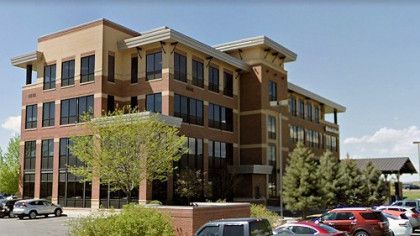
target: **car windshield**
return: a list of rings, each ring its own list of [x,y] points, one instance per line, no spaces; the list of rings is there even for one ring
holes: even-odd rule
[[[260,220],[256,221],[250,222],[249,226],[250,234],[251,236],[270,235],[271,235],[272,231],[270,224],[267,220]]]
[[[334,228],[324,224],[319,224],[319,228],[320,227],[325,230],[329,233],[335,233],[339,231]]]
[[[394,220],[398,220],[399,218],[390,214],[384,213],[382,214],[387,218],[393,219]]]
[[[415,207],[416,206],[416,202],[412,201],[407,201],[405,204],[406,206],[411,207]]]

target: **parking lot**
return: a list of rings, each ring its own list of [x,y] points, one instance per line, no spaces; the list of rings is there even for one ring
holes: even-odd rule
[[[39,236],[43,235],[54,236],[60,236],[67,235],[68,229],[68,222],[75,218],[64,216],[58,218],[54,217],[44,218],[43,216],[33,220],[30,220],[26,218],[23,220],[19,220],[15,218],[10,219],[6,217],[7,218],[0,219],[0,235],[9,236]]]

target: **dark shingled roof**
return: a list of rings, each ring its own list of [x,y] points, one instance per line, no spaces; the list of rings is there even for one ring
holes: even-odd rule
[[[417,173],[416,169],[411,161],[410,161],[409,157],[390,157],[388,158],[382,158],[360,159],[353,159],[357,164],[358,168],[363,169],[364,169],[368,162],[372,162],[373,165],[384,174],[391,174],[395,173],[406,174],[412,174]]]

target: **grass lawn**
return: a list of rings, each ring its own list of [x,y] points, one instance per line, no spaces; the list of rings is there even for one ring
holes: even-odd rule
[[[403,194],[404,198],[409,199],[420,199],[420,190],[403,190]]]

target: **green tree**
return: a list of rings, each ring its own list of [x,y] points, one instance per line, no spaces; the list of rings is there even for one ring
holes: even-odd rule
[[[332,155],[333,152],[327,151],[320,157],[320,164],[318,170],[318,182],[322,197],[322,201],[320,207],[323,209],[328,209],[336,206],[337,204],[336,195],[337,197],[337,191],[336,187],[337,183],[337,174],[339,167],[339,159]]]
[[[363,171],[364,181],[366,193],[367,198],[366,205],[370,206],[381,205],[384,203],[389,193],[388,192],[389,190],[388,185],[386,181],[381,175],[382,175],[380,171],[375,168],[370,160]]]
[[[17,135],[17,137],[10,138],[6,153],[2,154],[0,152],[0,160],[1,158],[0,167],[0,193],[11,194],[15,194],[18,192],[19,182],[19,147],[20,139]]]
[[[187,204],[189,205],[192,199],[203,198],[208,198],[211,196],[212,190],[211,186],[206,179],[206,175],[199,170],[195,171],[191,169],[183,169],[177,175],[176,186],[175,191],[178,196],[187,200]]]
[[[363,178],[362,172],[358,168],[355,161],[348,158],[341,161],[337,176],[336,191],[336,198],[338,203],[342,205],[349,206],[359,206],[365,204],[366,194],[366,190]]]
[[[314,154],[300,142],[299,142],[296,147],[290,155],[284,178],[283,196],[287,209],[294,211],[298,211],[302,213],[302,218],[306,217],[307,211],[318,207],[321,200],[321,193],[318,187],[317,170],[318,166],[316,162]]]
[[[102,182],[110,185],[112,190],[122,190],[130,200],[131,196],[131,191],[138,186],[144,180],[151,182],[154,180],[166,180],[169,174],[173,172],[173,162],[178,161],[181,156],[186,150],[186,138],[179,135],[179,129],[169,125],[160,120],[156,115],[149,118],[142,117],[130,110],[128,115],[126,109],[118,109],[118,110],[104,117],[90,120],[86,118],[86,122],[80,125],[87,134],[91,134],[94,136],[79,136],[71,138],[72,144],[69,150],[85,165],[77,167],[72,166],[68,169],[77,176],[81,176],[86,181],[91,181],[96,178]]]

